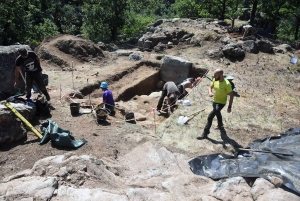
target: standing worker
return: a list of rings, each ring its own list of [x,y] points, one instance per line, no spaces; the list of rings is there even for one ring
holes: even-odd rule
[[[175,83],[171,81],[167,82],[166,82],[163,87],[161,96],[160,97],[157,107],[157,112],[159,116],[161,114],[161,110],[165,96],[166,97],[168,98],[168,104],[170,107],[172,113],[175,104],[177,100],[178,94],[179,96],[179,91]]]
[[[26,90],[26,98],[30,100],[31,94],[31,90],[33,86],[33,81],[35,81],[36,82],[38,87],[45,96],[48,102],[49,100],[50,102],[50,96],[45,86],[44,81],[42,75],[42,70],[39,59],[35,52],[31,51],[26,51],[28,50],[24,48],[20,48],[17,53],[21,54],[17,57],[15,64],[15,80],[14,87],[17,88],[18,84],[18,80],[20,71],[20,67],[23,66],[25,69]]]
[[[230,82],[226,79],[223,76],[223,70],[221,69],[216,69],[214,73],[214,78],[210,87],[209,88],[209,96],[212,97],[214,96],[213,105],[213,109],[210,113],[207,120],[208,120],[203,132],[198,138],[199,139],[205,139],[210,132],[210,130],[212,123],[214,117],[217,116],[218,124],[218,129],[222,129],[223,127],[222,117],[221,112],[222,108],[226,105],[227,99],[227,95],[229,95],[230,96],[229,103],[227,110],[228,113],[232,112],[231,111],[233,100],[233,94]],[[213,95],[212,90],[213,88],[215,92]]]
[[[110,110],[110,115],[115,115],[115,109],[114,111],[115,103],[112,92],[108,89],[108,84],[105,82],[101,82],[100,87],[104,93],[103,94],[103,101],[99,106]]]

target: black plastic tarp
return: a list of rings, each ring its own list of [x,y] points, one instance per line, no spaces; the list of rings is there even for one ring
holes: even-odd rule
[[[273,176],[277,177],[282,179],[284,185],[288,188],[299,194],[300,192],[300,128],[292,128],[276,136],[259,139],[252,141],[246,148],[256,151],[239,151],[234,156],[223,154],[216,154],[200,156],[189,161],[190,167],[194,174],[200,175],[216,179],[239,176],[246,177],[260,177],[269,180]],[[255,152],[258,151],[263,151],[266,153],[260,152]]]

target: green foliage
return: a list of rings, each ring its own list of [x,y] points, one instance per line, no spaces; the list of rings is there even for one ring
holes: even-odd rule
[[[118,35],[126,35],[126,37],[138,36],[145,31],[145,29],[150,22],[154,22],[158,19],[179,17],[186,18],[205,18],[209,17],[222,19],[226,18],[230,19],[233,27],[238,16],[242,14],[242,8],[247,2],[253,8],[251,14],[251,23],[255,22],[265,29],[267,27],[271,27],[272,34],[275,32],[280,40],[288,41],[299,40],[300,24],[300,0],[270,0],[266,1],[260,0],[156,0],[46,0],[2,0],[0,3],[0,45],[9,45],[17,42],[37,45],[47,36],[59,33],[66,34],[78,34],[82,33],[88,38],[94,41],[116,41]],[[255,11],[264,13],[265,18],[254,18]]]
[[[24,4],[25,6],[26,4],[25,0],[12,0],[10,1],[1,1],[0,6],[0,44],[4,45],[13,44],[17,42],[21,42],[24,41],[24,37],[26,34],[26,22],[24,18],[26,15]]]
[[[199,17],[200,9],[200,5],[198,4],[193,0],[176,0],[174,4],[173,3],[172,8],[175,12],[177,17],[183,18],[198,17]]]
[[[299,30],[300,32],[300,15],[299,0],[291,0],[285,2],[279,11],[279,12],[283,18],[283,22],[285,20],[286,23],[281,23],[282,27],[290,28],[290,31],[295,34],[294,35],[293,39],[297,41],[300,37]],[[284,31],[283,29],[279,27],[279,37],[281,37],[283,35]]]
[[[86,1],[83,6],[84,16],[84,22],[82,28],[82,30],[87,37],[92,40],[96,41],[103,40],[107,40],[109,36],[111,41],[116,41],[119,30],[123,28],[125,21],[126,15],[125,15],[128,4],[127,0],[93,0],[92,3],[90,1]]]
[[[32,28],[30,37],[26,38],[26,42],[30,44],[32,48],[36,47],[41,41],[48,36],[51,36],[56,35],[59,33],[57,29],[57,26],[51,20],[47,19],[45,19],[44,22],[34,26]]]
[[[125,22],[124,27],[120,30],[120,34],[125,35],[128,37],[133,37],[138,35],[142,33],[150,22],[152,22],[156,20],[155,17],[151,16],[146,16],[139,14],[129,14]]]
[[[234,27],[235,19],[237,19],[241,14],[242,16],[243,11],[242,10],[242,1],[240,0],[229,0],[228,2],[228,6],[226,8],[226,12],[225,16],[231,20],[231,23],[232,27],[231,25],[232,29]]]
[[[278,26],[277,31],[277,37],[281,40],[285,42],[288,42],[293,40],[294,36],[291,34],[289,34],[294,32],[293,28],[294,30],[293,22],[292,24],[290,19],[286,19],[288,20],[281,20]]]

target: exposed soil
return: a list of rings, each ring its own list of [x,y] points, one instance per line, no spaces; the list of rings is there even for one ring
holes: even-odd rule
[[[201,133],[208,114],[211,109],[211,99],[207,95],[207,89],[211,81],[205,78],[199,87],[193,91],[189,97],[194,106],[181,108],[168,118],[164,116],[156,116],[152,109],[156,107],[159,95],[159,90],[158,86],[160,61],[155,59],[158,54],[143,52],[145,59],[141,62],[130,61],[125,57],[119,57],[114,53],[104,52],[88,61],[59,50],[55,45],[59,41],[72,41],[72,47],[76,46],[75,40],[80,41],[80,45],[84,46],[83,39],[72,36],[62,36],[45,39],[44,43],[40,46],[38,52],[43,48],[53,55],[50,59],[42,59],[42,67],[49,76],[50,83],[48,87],[51,98],[50,102],[53,107],[51,119],[57,123],[60,127],[71,131],[75,139],[85,138],[87,143],[78,149],[72,150],[56,147],[49,143],[45,145],[39,145],[39,140],[32,132],[28,132],[27,140],[6,145],[1,145],[0,166],[0,178],[4,177],[28,168],[32,167],[35,161],[48,156],[62,154],[71,150],[79,155],[86,154],[100,158],[105,157],[110,157],[115,160],[119,154],[123,155],[146,141],[159,141],[173,151],[185,154],[192,157],[202,154],[207,154],[219,152],[230,153],[236,147],[246,146],[249,142],[255,139],[277,134],[291,127],[299,127],[300,117],[299,105],[300,87],[299,73],[293,73],[287,69],[289,55],[248,54],[243,61],[212,60],[204,56],[205,50],[220,46],[220,43],[206,42],[210,45],[202,48],[184,45],[168,50],[163,54],[175,55],[187,59],[195,64],[194,75],[200,75],[206,69],[210,70],[209,77],[217,66],[221,66],[235,78],[236,90],[236,96],[233,108],[233,113],[227,114],[223,110],[226,132],[225,137],[218,131],[211,131],[210,140],[199,141],[195,138]],[[71,101],[68,97],[68,93],[74,90],[81,91],[85,99],[72,99],[84,105],[97,104],[101,102],[102,92],[99,88],[100,81],[107,81],[117,102],[117,111],[115,116],[108,116],[106,121],[98,124],[92,114],[81,114],[73,117],[70,112],[70,105]],[[203,108],[207,109],[195,117],[187,125],[181,126],[175,125],[179,115],[187,115]],[[145,117],[144,121],[138,121],[135,125],[125,121],[124,114],[132,111],[138,117]],[[39,124],[47,118],[38,117],[35,126],[39,130]],[[88,40],[85,46],[90,46]],[[230,63],[227,67],[224,63]]]

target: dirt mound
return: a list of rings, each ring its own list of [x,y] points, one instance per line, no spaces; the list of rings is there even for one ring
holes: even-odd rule
[[[59,40],[55,45],[59,50],[67,54],[69,54],[83,62],[88,62],[91,58],[95,58],[95,59],[104,57],[104,56],[101,49],[93,43],[92,42],[81,40],[83,41],[78,40],[74,40],[70,39],[72,40]]]
[[[50,67],[58,68],[62,68],[64,70],[69,70],[76,65],[84,64],[84,63],[93,61],[94,62],[98,62],[102,61],[105,56],[100,48],[96,44],[91,41],[85,39],[70,35],[57,35],[59,36],[49,37],[45,38],[39,47],[37,47],[36,51],[39,56],[42,60],[45,60]],[[71,65],[73,61],[73,66]]]

